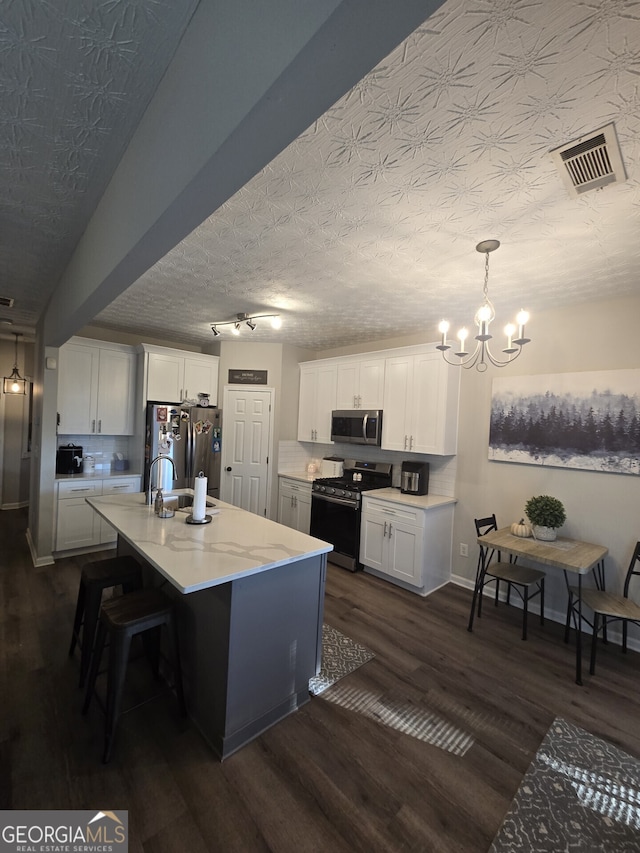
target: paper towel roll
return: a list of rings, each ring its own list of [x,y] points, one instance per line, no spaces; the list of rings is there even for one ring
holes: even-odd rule
[[[205,516],[207,489],[207,479],[202,472],[194,480],[194,501],[192,511],[192,516],[194,521],[200,521],[204,520]]]

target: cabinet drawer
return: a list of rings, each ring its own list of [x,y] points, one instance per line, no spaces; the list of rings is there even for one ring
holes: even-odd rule
[[[122,493],[130,493],[140,491],[140,478],[116,478],[118,479],[104,480],[102,484],[102,494],[106,495]]]
[[[363,502],[363,512],[368,513],[375,513],[389,519],[390,518],[420,527],[424,527],[425,514],[424,510],[417,508],[370,499],[365,496]]]
[[[58,483],[58,499],[63,500],[74,498],[82,498],[102,495],[102,480],[92,481],[85,480],[83,481],[64,481]]]

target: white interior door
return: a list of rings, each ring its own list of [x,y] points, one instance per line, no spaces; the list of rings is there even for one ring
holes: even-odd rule
[[[260,389],[231,386],[225,386],[223,398],[223,425],[221,471],[221,500],[260,515],[268,516],[268,497],[270,493],[270,471],[268,462],[272,455],[271,446],[273,431],[273,389]]]

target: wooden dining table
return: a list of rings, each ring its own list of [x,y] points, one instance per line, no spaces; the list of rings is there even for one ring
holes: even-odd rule
[[[491,548],[514,557],[527,559],[539,564],[562,570],[564,574],[571,609],[571,613],[576,631],[576,683],[582,686],[582,577],[592,571],[597,589],[605,589],[605,576],[604,561],[609,549],[600,545],[562,537],[549,541],[518,537],[512,534],[508,526],[488,533],[477,538],[478,544]],[[572,591],[572,582],[577,578],[578,596]]]

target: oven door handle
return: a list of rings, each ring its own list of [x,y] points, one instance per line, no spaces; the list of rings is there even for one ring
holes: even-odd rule
[[[334,497],[324,496],[325,495],[320,496],[313,493],[312,499],[341,505],[353,508],[355,510],[357,509],[358,505],[351,500]]]

